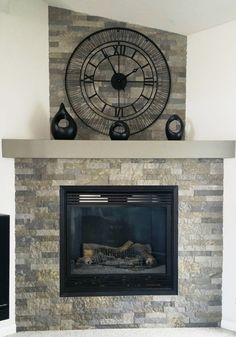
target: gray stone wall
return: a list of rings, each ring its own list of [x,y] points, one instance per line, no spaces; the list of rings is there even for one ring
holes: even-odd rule
[[[171,91],[169,101],[166,108],[160,118],[150,127],[144,131],[131,137],[130,139],[147,139],[162,140],[166,139],[165,132],[165,124],[170,115],[177,114],[185,121],[185,96],[186,74],[186,48],[187,40],[186,36],[146,27],[120,22],[110,20],[100,17],[87,15],[49,6],[49,61],[50,83],[50,112],[52,118],[58,110],[60,103],[64,102],[68,110],[76,121],[78,128],[77,139],[107,139],[107,137],[94,131],[83,124],[70,108],[66,95],[64,84],[65,72],[67,63],[71,54],[75,48],[85,37],[98,30],[111,27],[125,27],[134,29],[144,34],[154,41],[161,50],[165,56],[170,69],[171,77]]]
[[[201,160],[91,160],[34,159],[17,159],[15,164],[16,174],[16,316],[17,330],[78,329],[86,328],[163,327],[198,326],[217,326],[221,319],[222,227],[223,167],[222,160],[211,159]],[[104,185],[109,184],[146,185],[179,185],[179,292],[178,296],[133,296],[60,298],[59,293],[59,185],[79,185]]]

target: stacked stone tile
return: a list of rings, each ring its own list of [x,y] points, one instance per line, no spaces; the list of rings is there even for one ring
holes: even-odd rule
[[[102,328],[148,327],[217,326],[221,319],[222,247],[223,161],[215,159],[149,160],[109,160],[17,159],[15,165],[16,173],[16,319],[18,331],[23,330]],[[119,185],[121,184],[134,185],[179,185],[179,296],[128,296],[64,298],[59,297],[59,185]]]
[[[98,30],[117,26],[129,28],[139,31],[147,36],[156,43],[166,57],[170,69],[171,77],[171,94],[166,108],[157,122],[143,132],[133,136],[129,139],[147,139],[162,140],[166,139],[165,132],[165,124],[170,115],[177,114],[185,121],[185,101],[186,69],[186,48],[187,40],[186,36],[146,27],[120,22],[110,20],[100,17],[87,15],[59,8],[49,7],[49,62],[50,84],[50,110],[52,118],[58,110],[60,103],[64,102],[68,110],[76,121],[78,128],[77,139],[107,139],[107,136],[102,135],[85,126],[70,108],[66,95],[64,82],[66,66],[70,56],[75,48],[85,37]]]

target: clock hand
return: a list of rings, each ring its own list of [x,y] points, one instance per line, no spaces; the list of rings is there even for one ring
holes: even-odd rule
[[[114,74],[118,74],[117,73],[110,59],[108,54],[105,52],[103,52],[103,53],[105,57],[109,62],[111,66],[114,73]]]
[[[112,68],[114,73],[116,74],[115,68],[114,67],[111,61],[110,60],[109,56],[108,55],[107,58]]]
[[[116,72],[114,67],[109,57],[110,57],[104,49],[101,50],[104,56],[104,58],[108,60],[111,66],[114,73],[115,74],[117,74],[117,72]]]
[[[118,90],[118,107],[120,107],[120,90]]]
[[[139,68],[136,68],[134,69],[129,73],[125,75],[126,78],[131,75],[131,74],[136,72]]]
[[[118,54],[118,73],[120,73],[120,54]]]

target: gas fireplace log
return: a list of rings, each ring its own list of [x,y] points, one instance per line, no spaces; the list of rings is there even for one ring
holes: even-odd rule
[[[121,253],[127,251],[130,247],[134,245],[135,244],[131,241],[127,241],[126,243],[119,247],[115,247],[97,244],[91,243],[85,243],[82,245],[83,249],[83,256],[86,257],[92,257],[100,252],[105,252],[110,253],[114,252],[115,253]]]
[[[145,264],[150,266],[154,266],[156,264],[156,260],[151,253],[151,246],[147,244],[145,245],[139,243],[135,243],[134,245],[133,243],[132,249],[138,254],[142,256],[145,260]]]
[[[124,267],[128,268],[137,266],[138,265],[145,265],[149,267],[154,267],[157,263],[155,257],[151,254],[152,250],[150,245],[148,244],[133,243],[132,241],[128,241],[120,247],[115,247],[103,245],[92,243],[84,243],[82,247],[83,249],[83,257],[79,257],[76,262],[77,267],[82,264],[94,264],[107,265],[117,267]]]
[[[113,260],[108,260],[101,263],[101,264],[105,266],[109,266],[119,268],[128,268],[130,269],[142,266],[141,259],[138,257],[134,258],[122,259],[118,258]]]

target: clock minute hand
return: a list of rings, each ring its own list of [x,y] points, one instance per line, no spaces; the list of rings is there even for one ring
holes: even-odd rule
[[[104,56],[109,62],[111,66],[114,73],[115,74],[117,74],[117,72],[116,72],[114,67],[110,59],[108,53],[107,55],[106,51],[102,50],[102,52]]]
[[[136,71],[140,68],[136,68],[132,70],[132,71],[125,75],[126,78],[132,74],[133,73],[138,72]]]
[[[110,64],[114,73],[114,74],[118,74],[117,73],[112,63],[111,62],[110,57],[107,53],[106,50],[102,49],[101,52],[102,50],[103,56],[106,58],[104,59],[108,59],[108,61]]]
[[[117,73],[109,57],[109,55],[107,58],[112,68],[114,73],[117,74]]]

